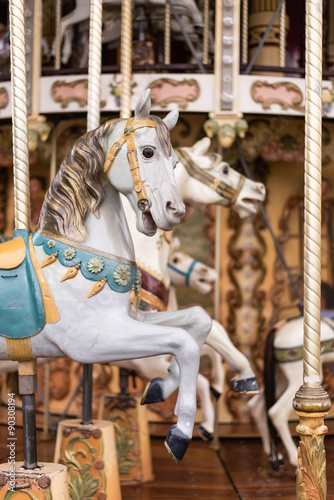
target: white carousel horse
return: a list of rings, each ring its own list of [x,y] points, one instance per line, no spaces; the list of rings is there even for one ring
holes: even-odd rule
[[[62,46],[62,54],[61,59],[63,64],[67,64],[72,54],[72,44],[74,36],[74,27],[77,25],[82,25],[81,34],[81,50],[79,66],[82,67],[87,64],[88,56],[88,24],[90,8],[88,0],[80,0],[72,11],[61,19],[60,38]],[[203,29],[203,17],[194,0],[173,1],[173,4],[189,36],[193,35],[198,40],[197,31]],[[107,15],[104,11],[103,22],[102,43],[114,44],[116,41],[118,44],[121,36],[121,24],[120,15],[115,11],[114,15]],[[135,7],[142,6],[152,9],[154,16],[159,24],[158,29],[164,29],[164,20],[161,25],[161,13],[166,4],[165,0],[135,0]],[[104,4],[119,10],[121,4],[121,0],[103,0]],[[171,23],[171,29],[176,37],[180,32],[180,28],[172,16]],[[55,45],[51,51],[55,54]]]
[[[291,435],[288,423],[292,410],[292,403],[296,393],[303,383],[303,316],[283,321],[274,326],[267,338],[265,375],[264,380],[265,390],[249,400],[248,405],[261,435],[264,451],[268,455],[271,466],[276,469],[284,464],[282,454],[278,452],[276,435],[278,434],[287,453],[289,462],[297,468],[297,448]],[[333,311],[328,312],[328,318],[324,317],[321,322],[321,379],[322,377],[322,363],[334,361],[334,316]],[[321,313],[326,317],[326,310]]]
[[[18,353],[24,352],[24,359],[68,357],[80,363],[103,363],[170,353],[176,358],[180,371],[180,384],[176,407],[177,423],[170,428],[165,441],[166,447],[176,461],[181,460],[191,439],[196,412],[196,388],[200,350],[211,327],[211,319],[202,308],[197,307],[182,311],[148,314],[129,312],[129,299],[139,290],[140,276],[136,269],[134,249],[122,207],[119,192],[126,196],[136,213],[137,229],[148,235],[154,235],[158,228],[169,231],[178,223],[185,209],[177,191],[173,170],[176,158],[169,141],[169,131],[176,123],[178,112],[173,110],[162,120],[150,114],[150,92],[146,91],[137,104],[134,119],[108,122],[79,139],[63,162],[45,197],[38,228],[31,238],[25,230],[16,231],[16,238],[0,245],[1,286],[0,291],[0,360],[17,359]],[[25,286],[25,282],[30,276],[29,291],[33,288],[33,294],[18,308]],[[19,282],[23,264],[29,273]],[[32,264],[41,281],[38,288]],[[31,252],[26,252],[24,241],[28,241]]]
[[[176,182],[183,201],[193,201],[204,204],[220,204],[227,207],[232,207],[242,218],[256,212],[255,201],[263,201],[265,194],[265,188],[262,183],[251,181],[229,167],[227,163],[223,162],[220,155],[208,152],[211,143],[209,138],[204,138],[192,147],[178,150],[179,161],[175,169]],[[135,230],[136,220],[127,203],[124,199],[125,212],[136,250],[137,263],[142,273],[143,284],[140,295],[140,309],[144,312],[154,310],[162,311],[168,309],[168,294],[170,287],[170,279],[168,269],[168,260],[170,253],[170,238],[163,233],[158,233],[152,238],[143,237]],[[232,382],[234,390],[240,392],[255,393],[258,389],[255,377],[248,360],[232,343],[223,327],[218,322],[213,322],[214,326],[205,342],[219,353],[227,363],[229,369],[237,374]],[[159,375],[150,382],[145,391],[142,402],[147,403],[161,402],[167,399],[178,387],[178,370],[175,361],[168,366],[165,358],[161,357],[161,364],[159,369],[156,361],[136,359],[128,367],[141,373],[148,372],[151,361],[157,370],[164,372],[165,378]],[[205,422],[209,435],[213,420],[210,424]],[[217,396],[219,397],[222,386],[217,384]],[[122,366],[127,368],[126,364],[122,361]]]

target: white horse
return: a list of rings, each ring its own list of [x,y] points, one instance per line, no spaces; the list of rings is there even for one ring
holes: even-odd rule
[[[292,403],[296,393],[303,383],[303,316],[281,321],[272,329],[267,338],[264,385],[266,390],[251,398],[248,403],[250,410],[259,430],[262,440],[264,451],[268,456],[272,468],[278,468],[284,464],[282,454],[278,452],[276,435],[279,435],[286,450],[289,462],[294,466],[298,466],[297,453],[297,448],[291,435],[288,423],[292,410]],[[334,322],[328,317],[321,320],[321,379],[322,377],[322,362],[334,362]],[[333,319],[333,311],[331,313]]]
[[[121,203],[119,192],[127,197],[136,215],[137,229],[148,235],[154,235],[158,228],[169,231],[178,223],[185,210],[176,188],[174,173],[176,158],[169,141],[169,130],[177,123],[178,111],[172,111],[163,120],[149,115],[151,103],[147,90],[137,104],[134,119],[108,122],[80,138],[62,164],[46,195],[40,216],[38,229],[29,240],[30,254],[24,252],[24,230],[19,230],[19,236],[0,245],[1,286],[0,291],[0,360],[17,359],[19,347],[25,350],[25,359],[68,357],[80,363],[103,363],[170,353],[175,357],[180,370],[179,391],[176,407],[177,423],[169,429],[165,443],[166,447],[176,461],[181,460],[191,439],[196,412],[196,385],[198,373],[200,350],[211,327],[211,319],[205,311],[198,307],[183,311],[148,314],[129,312],[129,300],[140,287],[133,246]],[[36,305],[35,323],[19,309],[24,281],[18,282],[23,254],[23,264],[29,266],[31,258],[41,282],[41,288],[44,292],[45,313],[41,315],[41,303],[36,285],[33,298],[26,299],[28,306]],[[9,313],[15,305],[15,322]],[[9,260],[10,250],[16,251]],[[24,321],[18,322],[21,315]]]
[[[72,54],[72,46],[76,25],[81,26],[80,33],[81,36],[80,41],[81,49],[79,65],[81,67],[87,65],[88,55],[88,34],[90,5],[88,0],[80,0],[72,11],[61,19],[60,38],[62,46],[62,54],[61,59],[63,64],[67,64]],[[203,30],[203,17],[194,0],[173,1],[173,4],[183,24],[185,29],[190,37],[199,40],[197,32]],[[120,15],[117,11],[121,6],[121,0],[103,0],[104,4],[115,8],[115,12],[109,15],[103,14],[103,22],[102,43],[114,44],[118,44],[121,36],[121,22]],[[166,4],[166,0],[135,0],[135,7],[145,7],[152,10],[154,20],[158,22],[158,29],[164,29],[164,21],[161,23],[162,12]],[[171,25],[174,36],[180,34],[180,27],[172,16]],[[55,53],[55,41],[52,50],[53,56]]]
[[[220,204],[227,207],[231,207],[238,212],[241,217],[246,217],[256,211],[255,201],[263,201],[265,194],[265,188],[262,183],[251,181],[229,167],[227,163],[223,162],[220,155],[208,152],[211,143],[209,138],[204,138],[192,147],[178,150],[179,161],[175,169],[176,182],[183,201],[194,201],[205,204]],[[168,310],[168,293],[170,289],[170,280],[168,268],[168,261],[170,253],[170,238],[161,232],[156,234],[153,238],[146,238],[136,231],[136,219],[125,200],[124,208],[136,250],[137,263],[142,273],[143,283],[140,295],[140,308],[145,315],[147,311]],[[238,373],[232,382],[234,390],[244,393],[252,393],[257,392],[258,388],[255,377],[248,360],[232,343],[223,327],[218,322],[213,322],[214,326],[205,342],[218,352],[227,363],[230,370]],[[178,370],[175,361],[168,365],[166,357],[159,360],[136,359],[129,364],[122,362],[123,367],[133,369],[146,378],[148,373],[153,374],[153,370],[157,370],[157,375],[147,387],[142,400],[143,403],[152,403],[165,401],[178,387]],[[210,420],[206,418],[202,424],[209,435],[212,431],[213,419],[212,409]],[[221,394],[222,386],[217,383],[215,388],[217,398]],[[206,401],[210,400],[209,392],[206,397]]]

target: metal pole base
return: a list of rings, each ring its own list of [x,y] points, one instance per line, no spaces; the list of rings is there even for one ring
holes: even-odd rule
[[[34,470],[28,470],[24,468],[24,462],[17,462],[13,464],[6,463],[0,465],[0,497],[5,498],[13,496],[16,497],[15,491],[18,497],[21,495],[28,498],[37,498],[41,500],[49,500],[50,498],[66,500],[70,500],[69,490],[67,476],[67,470],[65,466],[59,464],[49,463],[40,463],[38,467]]]
[[[73,493],[72,497],[79,498],[86,487],[89,488],[89,498],[106,498],[114,500],[121,500],[121,495],[114,428],[112,422],[94,420],[91,425],[83,425],[80,419],[70,419],[61,421],[58,425],[58,427],[54,461],[66,466],[68,471],[68,479]]]
[[[120,482],[123,484],[136,484],[154,481],[151,452],[150,436],[146,408],[140,404],[142,395],[118,395],[111,394],[104,395],[100,409],[99,418],[115,423],[115,435],[117,444]]]

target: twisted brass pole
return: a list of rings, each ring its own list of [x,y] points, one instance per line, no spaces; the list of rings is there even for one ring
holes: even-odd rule
[[[54,66],[57,70],[61,68],[61,16],[62,4],[61,0],[56,0],[55,7],[55,47],[54,51],[55,53],[55,57]]]
[[[280,67],[285,67],[286,53],[286,48],[285,50],[286,44],[286,0],[285,0],[282,6],[280,14],[280,38],[279,55]]]
[[[297,430],[301,436],[298,453],[297,492],[297,499],[310,498],[307,494],[325,500],[327,495],[326,472],[326,461],[324,445],[324,434],[328,431],[324,424],[324,417],[330,408],[330,401],[327,394],[321,386],[320,371],[320,342],[321,272],[321,198],[322,154],[321,150],[322,128],[322,104],[321,100],[322,80],[322,2],[318,0],[306,0],[306,20],[305,107],[305,181],[304,204],[304,341],[303,384],[297,393],[293,402],[293,406],[300,418]]]
[[[131,90],[132,68],[132,0],[123,0],[122,3],[121,36],[121,72],[122,78],[121,99],[120,119],[129,118],[131,115]]]
[[[242,5],[242,33],[241,54],[241,60],[242,64],[247,64],[248,62],[248,11],[249,9],[248,4],[248,0],[243,0]]]
[[[12,103],[12,123],[14,166],[14,205],[15,229],[30,229],[30,195],[29,172],[28,128],[27,115],[27,90],[25,46],[24,0],[16,0],[14,5],[13,0],[10,3],[10,37],[11,59],[11,68],[12,74],[11,81]]]
[[[166,0],[165,7],[165,16],[164,37],[164,64],[170,64],[171,60],[171,18],[170,20],[171,12],[170,5],[168,1]]]
[[[203,64],[208,64],[209,62],[209,4],[210,0],[204,0],[203,21]]]
[[[102,0],[90,0],[90,16],[89,39],[88,75],[88,102],[87,125],[87,132],[100,126],[100,112],[101,90],[101,70],[102,48],[102,19],[103,5]]]

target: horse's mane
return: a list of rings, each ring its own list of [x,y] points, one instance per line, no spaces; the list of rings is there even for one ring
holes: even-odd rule
[[[71,151],[62,162],[59,170],[46,194],[40,215],[37,231],[52,233],[56,236],[65,236],[81,242],[86,236],[85,219],[90,209],[98,218],[99,214],[99,208],[104,199],[104,192],[101,180],[106,155],[103,148],[105,136],[109,136],[118,120],[110,120],[95,130],[87,133],[76,141]],[[162,148],[166,155],[170,156],[171,150],[169,130],[161,119],[156,116],[149,116],[157,125],[157,133]]]
[[[60,236],[67,236],[80,241],[85,238],[85,219],[89,208],[98,218],[99,214],[99,208],[104,198],[104,192],[101,181],[105,159],[105,154],[103,148],[104,138],[111,133],[115,125],[116,121],[108,121],[98,128],[85,134],[76,141],[71,151],[62,162],[59,170],[46,194],[39,220],[38,231],[47,231]]]

